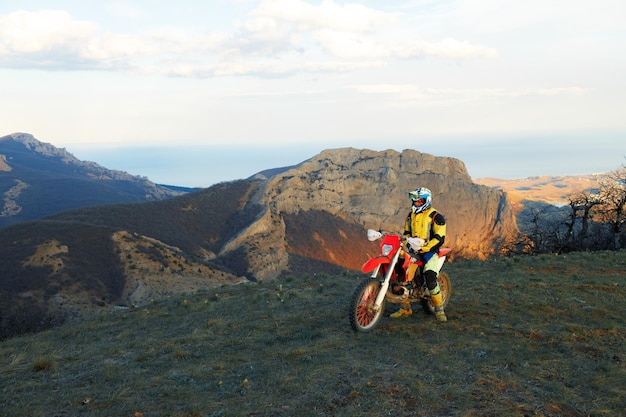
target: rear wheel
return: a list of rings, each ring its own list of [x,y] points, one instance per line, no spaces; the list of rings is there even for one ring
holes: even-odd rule
[[[449,301],[451,294],[451,282],[449,276],[444,272],[440,272],[438,275],[438,281],[440,289],[442,296],[442,305],[445,309]],[[432,303],[430,296],[421,300],[421,304],[424,310],[425,311],[430,314],[434,314],[435,308]]]
[[[380,281],[373,279],[368,279],[359,284],[352,297],[349,310],[350,322],[352,327],[355,332],[369,332],[376,326],[383,315],[385,300],[377,311],[374,310],[374,305],[381,288]]]

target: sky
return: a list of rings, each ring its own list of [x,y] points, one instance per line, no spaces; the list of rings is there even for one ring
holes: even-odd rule
[[[383,1],[295,0],[120,0],[88,2],[80,0],[5,0],[0,2],[0,136],[21,131],[74,154],[77,158],[146,177],[158,183],[193,187],[244,178],[262,170],[298,164],[326,149],[349,147],[374,150],[407,149],[463,160],[471,177],[522,178],[539,175],[580,175],[612,171],[626,163],[626,2],[622,0],[538,0],[516,1],[486,0],[387,0]]]

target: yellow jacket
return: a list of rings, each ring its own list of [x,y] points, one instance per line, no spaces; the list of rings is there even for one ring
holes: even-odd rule
[[[444,243],[446,232],[446,225],[444,217],[432,207],[420,213],[415,214],[411,211],[407,217],[405,223],[404,234],[413,237],[423,238],[426,242],[420,251],[421,253],[432,252],[438,253],[439,249]]]

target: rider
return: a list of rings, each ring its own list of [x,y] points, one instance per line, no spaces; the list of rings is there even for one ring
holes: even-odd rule
[[[446,230],[445,218],[432,207],[432,192],[427,188],[422,187],[408,193],[409,198],[412,202],[411,212],[409,213],[405,222],[404,235],[411,237],[418,237],[425,240],[424,245],[413,256],[421,257],[424,262],[423,273],[431,298],[432,303],[435,308],[435,316],[438,321],[443,322],[447,321],[443,306],[442,294],[437,280],[438,270],[438,253],[445,240]],[[403,300],[401,308],[389,317],[396,318],[412,315],[411,303]],[[415,276],[408,276],[406,281],[411,281]]]

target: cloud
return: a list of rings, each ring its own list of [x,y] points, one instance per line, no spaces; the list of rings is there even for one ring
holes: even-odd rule
[[[74,20],[68,12],[57,10],[45,10],[36,12],[19,11],[0,17],[0,63],[7,67],[27,67],[43,69],[101,69],[127,67],[129,57],[154,52],[158,48],[139,38],[132,36],[107,33],[99,34],[99,27],[94,22]]]
[[[136,5],[130,2],[124,1],[114,1],[106,4],[105,7],[106,9],[111,15],[121,19],[139,20],[145,17],[144,11]]]
[[[453,2],[455,6],[447,10],[449,17],[465,27],[470,27],[477,31],[491,34],[513,29],[526,29],[531,30],[548,23],[553,29],[569,27],[584,31],[612,31],[621,30],[626,20],[626,4],[621,0],[600,0],[595,2],[591,8],[588,0],[547,1],[541,0],[528,0],[521,2],[504,2],[500,0],[458,0]]]
[[[327,29],[339,32],[363,33],[372,32],[390,25],[397,24],[393,15],[378,11],[359,4],[349,3],[342,5],[330,0],[324,0],[318,7],[299,0],[265,0],[250,15],[254,17],[292,24],[300,31],[306,32]]]
[[[68,47],[94,35],[97,29],[96,25],[90,22],[74,20],[67,12],[56,10],[47,10],[36,12],[19,11],[0,17],[0,55],[11,55],[35,53]]]
[[[211,33],[189,34],[182,30],[172,29],[160,29],[138,35],[103,32],[95,22],[76,20],[67,12],[58,10],[44,10],[35,12],[19,11],[0,17],[0,65],[7,67],[24,68],[79,70],[130,70],[136,72],[160,72],[159,68],[164,68],[158,63],[171,62],[180,62],[179,57],[196,54],[217,53],[223,50],[223,46],[229,39],[228,35],[220,33]]]
[[[395,55],[402,58],[412,58],[428,56],[445,59],[453,59],[458,60],[476,58],[494,58],[498,57],[498,53],[496,49],[480,45],[473,45],[466,41],[460,41],[453,38],[447,38],[436,42],[414,41],[409,41],[397,48]]]
[[[254,75],[259,76],[286,76],[297,73],[342,72],[385,66],[394,60],[402,60],[426,57],[457,60],[495,57],[498,53],[495,49],[452,38],[430,41],[416,39],[410,27],[402,27],[402,15],[387,13],[358,4],[349,3],[341,4],[332,0],[325,0],[316,5],[299,0],[263,0],[230,32],[202,31],[192,32],[183,27],[156,28],[140,33],[116,33],[107,31],[94,22],[74,19],[68,12],[60,10],[18,11],[0,17],[0,66],[7,68],[30,68],[64,70],[93,70],[122,71],[202,78],[220,76]],[[123,2],[112,3],[118,15],[133,18],[141,17],[140,11]]]
[[[346,87],[361,94],[385,96],[385,106],[390,107],[437,106],[441,107],[457,105],[461,103],[475,103],[489,101],[500,98],[515,99],[526,97],[561,96],[581,95],[589,92],[590,89],[575,86],[569,87],[516,89],[492,88],[470,88],[466,89],[450,88],[423,88],[413,84],[360,84]]]
[[[450,60],[461,60],[477,58],[495,58],[499,56],[496,49],[478,45],[473,45],[466,41],[461,41],[451,38],[447,38],[440,41],[432,42],[421,40],[412,40],[408,34],[399,39],[392,39],[387,41],[374,37],[358,37],[351,33],[342,33],[326,30],[315,33],[316,38],[333,56],[345,58],[384,58],[411,59],[429,57]]]
[[[383,67],[385,63],[381,61],[355,62],[330,61],[316,62],[290,63],[269,60],[257,61],[240,61],[231,59],[220,63],[203,65],[173,65],[166,68],[159,68],[145,69],[149,73],[159,73],[164,75],[184,77],[203,78],[218,76],[243,76],[274,77],[283,77],[298,73],[341,73],[373,68]]]
[[[414,30],[408,27],[402,28],[401,15],[385,13],[357,4],[340,5],[330,0],[324,0],[320,6],[313,6],[298,0],[267,0],[251,13],[252,18],[245,23],[244,28],[251,40],[265,39],[286,40],[285,44],[299,50],[309,50],[318,46],[335,57],[349,59],[373,59],[390,58],[410,59],[428,56],[443,59],[495,58],[499,55],[494,48],[478,45],[448,37],[437,41],[416,40]]]

